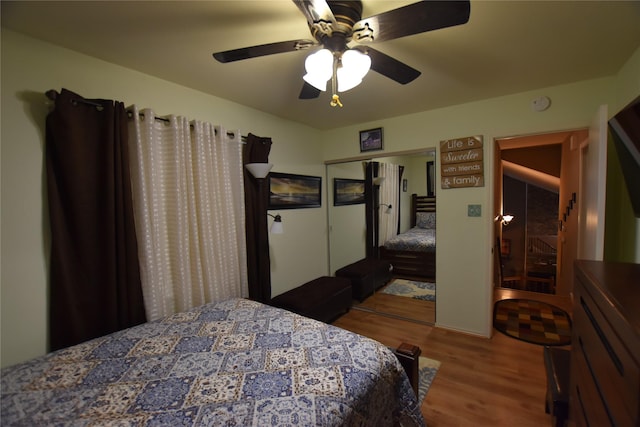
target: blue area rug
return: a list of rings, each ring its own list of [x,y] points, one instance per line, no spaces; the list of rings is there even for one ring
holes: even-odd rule
[[[393,281],[382,289],[381,293],[402,296],[427,301],[436,301],[436,283],[422,282],[404,279],[394,279]]]
[[[421,405],[425,397],[440,366],[440,362],[436,360],[423,357],[419,357],[419,372],[418,379],[419,383],[418,390],[418,401]]]

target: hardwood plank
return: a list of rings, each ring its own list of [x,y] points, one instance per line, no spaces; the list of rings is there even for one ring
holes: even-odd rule
[[[441,366],[421,408],[428,426],[433,427],[444,426],[449,427],[479,425],[537,427],[551,424],[551,418],[544,410],[546,387],[543,357],[543,347],[514,339],[497,332],[490,338],[479,337],[410,321],[384,316],[380,314],[358,310],[353,310],[335,321],[335,325],[375,339],[388,346],[396,346],[403,342],[408,342],[420,347],[424,356],[441,361]],[[514,298],[528,298],[548,302],[562,308],[571,313],[571,298],[502,289],[496,289],[495,299]]]
[[[378,292],[363,302],[355,306],[356,309],[370,310],[381,314],[385,314],[389,315],[431,324],[435,323],[435,302],[425,301],[415,299],[401,296],[385,294]]]
[[[354,302],[354,308],[373,311],[382,314],[393,316],[425,323],[434,324],[436,319],[436,302],[422,300],[401,296],[382,293],[387,284],[378,290],[371,296],[362,302]],[[394,276],[394,278],[405,278],[411,280],[426,281],[426,279],[407,276],[398,277]]]
[[[396,347],[403,342],[409,342],[422,348],[427,345],[427,337],[433,327],[426,325],[406,320],[388,317],[380,314],[366,311],[352,309],[350,312],[336,320],[333,324],[346,329],[374,339],[390,347]]]

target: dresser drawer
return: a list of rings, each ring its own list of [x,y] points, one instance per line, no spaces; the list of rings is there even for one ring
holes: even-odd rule
[[[585,426],[602,427],[612,426],[613,425],[607,414],[607,411],[598,393],[597,387],[586,362],[582,351],[576,351],[572,345],[571,372],[571,383],[570,404],[571,418],[576,426],[581,427]]]
[[[576,309],[574,313],[574,340],[573,345],[583,354],[584,360],[593,377],[605,406],[615,425],[636,425],[639,408],[638,393],[640,386],[640,373],[637,364],[595,303],[588,292],[581,288],[576,293]]]

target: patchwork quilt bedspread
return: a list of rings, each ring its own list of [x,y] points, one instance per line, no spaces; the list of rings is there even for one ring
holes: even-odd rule
[[[74,426],[107,425],[168,426],[235,425],[240,426],[297,425],[305,426],[384,425],[420,426],[424,424],[416,397],[402,368],[392,352],[377,342],[341,329],[279,309],[244,299],[232,299],[207,305],[58,351],[1,371],[1,426],[65,425]]]
[[[434,252],[436,247],[436,240],[435,229],[426,229],[418,227],[413,227],[406,232],[398,235],[388,240],[384,243],[384,247],[391,250],[397,250],[423,252]]]

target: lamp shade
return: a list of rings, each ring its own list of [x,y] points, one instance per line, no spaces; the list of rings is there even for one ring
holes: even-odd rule
[[[281,221],[280,222],[274,221],[272,225],[270,230],[272,234],[284,234],[283,225]]]
[[[514,218],[514,216],[509,214],[504,215],[500,214],[498,214],[493,220],[497,222],[500,221],[502,225],[507,226]]]
[[[327,49],[322,49],[308,56],[305,61],[305,69],[307,73],[302,77],[305,81],[319,90],[326,91],[327,82],[331,77],[333,73],[333,54]]]
[[[338,90],[340,92],[347,91],[360,84],[363,78],[369,71],[371,64],[371,60],[369,56],[357,50],[346,50],[342,55],[341,60],[342,66],[337,70]]]
[[[274,216],[275,215],[267,214],[270,216],[274,218],[274,220],[270,229],[271,233],[274,234],[283,234],[284,232],[282,220],[281,215],[278,214]]]
[[[245,166],[248,171],[257,179],[262,179],[266,177],[273,166],[273,164],[269,163],[249,163],[245,165]]]

